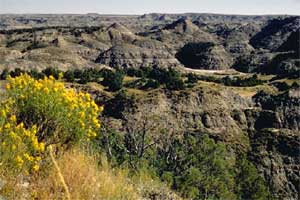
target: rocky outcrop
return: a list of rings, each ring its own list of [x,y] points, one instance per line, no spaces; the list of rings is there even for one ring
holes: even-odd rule
[[[223,25],[216,26],[216,30],[214,31],[218,36],[222,37],[224,45],[227,51],[231,53],[233,56],[237,57],[242,55],[246,55],[254,51],[254,49],[249,43],[250,38],[258,32],[259,32],[260,25],[259,24],[255,24],[251,23],[253,24],[231,25],[233,26]]]
[[[256,94],[253,98],[257,105],[256,109],[248,109],[244,111],[247,119],[250,144],[251,147],[249,153],[251,159],[255,164],[260,172],[265,178],[275,199],[299,199],[299,189],[300,177],[299,173],[300,167],[300,158],[299,160],[300,150],[299,148],[300,144],[299,130],[300,124],[300,116],[299,112],[300,108],[299,94],[300,94],[299,90],[293,89],[282,94],[275,95],[262,92]]]
[[[253,37],[252,38],[251,37],[250,44],[256,48],[263,48],[268,49],[273,51],[280,47],[287,39],[290,35],[290,34],[300,28],[300,17],[296,16],[296,17],[281,18],[270,20],[264,28],[258,33]]]
[[[125,26],[118,23],[113,23],[112,25],[107,28],[106,32],[108,33],[110,40],[116,42],[120,41],[131,42],[136,38],[135,34],[126,27]]]
[[[151,67],[154,65],[163,66],[161,67],[168,66],[175,66],[179,64],[177,60],[171,55],[168,52],[157,49],[152,49],[142,48],[134,45],[126,44],[116,45],[104,52],[100,54],[96,60],[96,63],[104,64],[113,67],[134,68],[147,67]]]
[[[220,70],[229,69],[231,66],[233,61],[231,57],[226,51],[223,47],[222,45],[218,45],[213,43],[188,43],[181,49],[179,51],[176,55],[176,58],[186,67],[195,69],[199,69]]]
[[[185,33],[186,34],[190,34],[195,32],[199,30],[197,26],[191,21],[184,18],[182,18],[170,24],[168,24],[162,29],[166,30],[170,30],[176,33],[180,33],[181,34]]]
[[[266,128],[280,128],[289,129],[296,133],[300,130],[300,116],[299,112],[300,108],[300,93],[299,89],[293,89],[287,92],[277,95],[268,94],[263,92],[258,93],[254,96],[254,100],[256,104],[260,105],[264,112],[269,112],[272,117],[268,116],[260,116],[261,122],[255,122],[265,126],[269,123],[276,124],[276,126],[264,127],[259,126],[259,129]]]
[[[299,55],[300,47],[300,27],[299,29],[291,33],[291,34],[287,39],[276,51],[283,52],[293,51],[295,54]]]
[[[44,65],[60,67],[65,69],[71,67],[81,67],[98,66],[102,64],[112,67],[135,67],[157,65],[165,67],[182,66],[198,69],[206,69],[219,70],[233,68],[245,72],[264,72],[262,73],[293,75],[297,74],[299,66],[299,36],[299,17],[253,16],[233,16],[189,13],[180,15],[164,14],[149,14],[142,16],[114,16],[88,15],[68,16],[58,15],[42,16],[38,15],[10,16],[0,16],[0,23],[17,28],[9,30],[0,30],[0,46],[4,48],[0,51],[17,51],[25,55],[11,59],[13,53],[6,53],[0,61],[0,65],[15,68],[22,64],[27,68],[31,67],[41,69]],[[45,62],[41,63],[36,54],[46,57]],[[33,26],[38,26],[33,29],[28,27],[24,22],[29,23]],[[71,57],[77,62],[72,62]],[[205,43],[214,45],[203,45]],[[21,23],[24,27],[20,28]],[[192,45],[195,49],[191,50]],[[47,26],[43,26],[46,22]]]
[[[237,70],[245,72],[260,72],[268,74],[274,74],[282,76],[297,78],[299,77],[300,67],[300,62],[299,51],[300,47],[299,36],[300,32],[297,30],[291,33],[289,37],[276,49],[272,53],[267,50],[252,51],[250,55],[244,54],[237,58],[234,66]]]
[[[299,98],[300,91],[294,90],[279,95],[275,95],[260,93],[253,98],[253,102],[250,98],[243,98],[227,89],[216,89],[205,87],[198,87],[192,89],[174,92],[168,91],[162,89],[150,91],[144,94],[138,94],[132,95],[128,94],[127,98],[118,101],[117,99],[101,101],[101,105],[105,105],[108,101],[104,118],[109,121],[114,128],[122,132],[128,126],[132,128],[140,123],[137,119],[148,119],[150,124],[156,127],[160,127],[168,132],[162,134],[167,138],[170,134],[174,137],[181,137],[181,134],[188,132],[198,134],[206,133],[220,141],[224,142],[233,149],[233,152],[248,152],[249,157],[258,169],[261,175],[267,182],[274,197],[281,199],[297,199],[299,194],[297,190],[300,181],[300,177],[298,172],[300,168],[299,149],[300,142],[299,137]],[[117,110],[121,112],[115,117],[116,112],[112,110],[114,108],[113,104],[123,108]]]
[[[220,92],[216,90],[212,90],[207,88],[197,88],[189,91],[172,92],[161,90],[152,91],[142,96],[130,96],[126,101],[122,100],[118,101],[117,100],[107,101],[106,112],[106,117],[111,119],[112,115],[116,125],[117,124],[124,124],[121,126],[114,127],[121,131],[124,130],[124,126],[138,123],[134,120],[140,117],[150,119],[150,120],[157,119],[154,123],[160,123],[167,130],[171,130],[177,134],[182,134],[185,132],[192,132],[209,133],[223,141],[227,141],[229,143],[236,144],[242,148],[246,148],[247,144],[243,141],[245,132],[247,129],[247,124],[243,110],[252,107],[252,103],[248,99],[244,99],[228,90]],[[125,108],[115,117],[116,111],[109,111],[114,108],[111,104],[112,102],[119,107]],[[100,102],[100,104],[106,105],[106,102]],[[120,106],[120,103],[121,103],[127,106]]]
[[[153,31],[142,33],[143,36],[146,37],[163,42],[164,44],[168,44],[169,47],[173,49],[174,54],[187,43],[206,42],[214,42],[219,41],[217,37],[201,29],[189,19],[182,18],[172,23],[168,24],[161,28],[157,29]]]
[[[252,161],[254,162],[260,172],[265,178],[272,192],[272,196],[278,199],[292,199],[294,200],[299,199],[299,190],[300,178],[299,174],[300,168],[300,160],[299,158],[300,152],[299,148],[300,144],[300,139],[299,135],[288,134],[288,133],[277,130],[273,131],[265,131],[255,132],[250,138],[251,149],[250,153]]]
[[[188,18],[192,20],[193,21],[201,21],[207,23],[226,23],[231,22],[233,23],[250,22],[254,23],[258,21],[265,21],[279,16],[275,16],[267,15],[261,16],[233,15],[213,14],[205,13],[199,14],[201,13],[195,13],[175,14],[154,13],[149,13],[151,14],[145,14],[138,17],[138,19],[146,21],[158,21],[163,16],[174,21],[183,18]]]

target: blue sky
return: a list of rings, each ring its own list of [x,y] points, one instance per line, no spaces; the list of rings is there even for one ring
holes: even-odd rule
[[[88,13],[93,12],[105,14],[141,14],[154,12],[167,13],[181,13],[186,12],[209,13],[241,14],[291,14],[300,15],[300,0],[0,0],[0,13]]]

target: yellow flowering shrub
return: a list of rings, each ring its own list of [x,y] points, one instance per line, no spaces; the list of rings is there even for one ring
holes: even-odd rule
[[[98,116],[103,107],[98,107],[92,99],[89,94],[78,93],[71,89],[66,89],[63,84],[52,77],[36,80],[25,74],[14,78],[9,77],[7,81],[5,94],[0,104],[0,168],[15,172],[23,172],[37,171],[47,145],[54,144],[73,144],[82,140],[89,140],[95,137],[100,127]]]
[[[98,115],[102,108],[98,107],[90,96],[91,95],[80,92],[78,93],[72,89],[66,89],[63,83],[56,81],[51,75],[49,78],[45,77],[44,79],[36,80],[25,74],[15,78],[8,78],[8,82],[6,86],[8,98],[14,99],[13,106],[16,110],[17,119],[25,124],[26,127],[37,126],[37,136],[40,141],[44,141],[46,145],[54,143],[61,143],[61,144],[77,142],[82,139],[86,139],[88,140],[96,136],[100,126]]]
[[[1,103],[0,116],[0,163],[1,169],[8,169],[12,173],[35,171],[39,170],[39,163],[41,159],[41,155],[44,151],[45,147],[43,142],[39,142],[36,136],[36,125],[28,129],[25,128],[22,122],[17,125],[17,119],[12,110],[13,101],[9,99]]]

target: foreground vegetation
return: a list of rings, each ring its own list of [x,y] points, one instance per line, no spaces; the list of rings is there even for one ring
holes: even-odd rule
[[[210,137],[206,133],[191,132],[170,134],[153,119],[147,119],[143,122],[138,119],[134,126],[121,133],[109,127],[100,127],[99,116],[103,108],[97,105],[90,95],[65,88],[62,82],[54,80],[64,78],[69,80],[68,72],[62,73],[53,69],[48,69],[43,72],[36,74],[35,79],[25,74],[9,74],[15,77],[7,76],[6,92],[2,100],[1,121],[0,180],[3,184],[0,189],[1,195],[10,199],[16,199],[33,197],[39,199],[139,199],[146,196],[153,195],[162,199],[167,198],[165,193],[173,195],[173,199],[180,198],[167,188],[172,189],[182,197],[192,199],[272,199],[269,189],[255,167],[249,160],[245,151],[233,155],[231,147],[226,147],[222,142]],[[145,79],[154,80],[170,89],[177,89],[187,86],[177,71],[154,69],[146,75],[142,75]],[[123,83],[124,72],[120,71],[113,72],[104,70],[100,77],[95,73],[90,73],[94,79],[105,85],[115,85],[107,87],[114,91],[120,90],[113,81]],[[108,107],[104,109],[104,114],[111,113],[118,115],[123,108],[117,106],[124,106],[128,100],[126,94],[120,91],[113,100],[116,107]],[[193,83],[194,76],[188,75],[188,82]],[[79,81],[76,75],[72,81]]]
[[[89,94],[78,93],[71,89],[65,89],[63,83],[57,81],[52,77],[36,80],[27,75],[22,75],[14,78],[8,77],[5,94],[1,101],[0,131],[1,129],[0,142],[1,146],[0,153],[0,179],[1,183],[0,194],[3,198],[14,199],[28,199],[32,198],[43,199],[137,199],[142,195],[134,184],[138,184],[144,187],[143,191],[147,190],[147,181],[152,180],[151,176],[135,174],[130,181],[127,169],[111,169],[105,158],[98,152],[94,151],[93,142],[99,133],[100,125],[98,117],[102,110],[91,98]],[[141,179],[144,184],[139,184]]]

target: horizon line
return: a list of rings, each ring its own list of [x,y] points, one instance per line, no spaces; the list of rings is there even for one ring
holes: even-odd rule
[[[173,12],[152,12],[140,14],[138,13],[135,14],[131,13],[100,13],[94,12],[78,13],[68,12],[58,13],[60,12],[54,13],[40,13],[36,12],[16,13],[9,13],[11,12],[5,13],[1,13],[0,11],[0,15],[98,15],[117,16],[139,16],[155,14],[177,15],[192,14],[199,14],[206,15],[204,14],[211,15],[222,15],[241,16],[300,16],[300,14],[292,14],[284,13],[286,14],[280,13],[272,13],[266,14],[268,13],[260,14],[247,13],[245,14],[229,13],[201,12],[177,12],[179,13]]]

